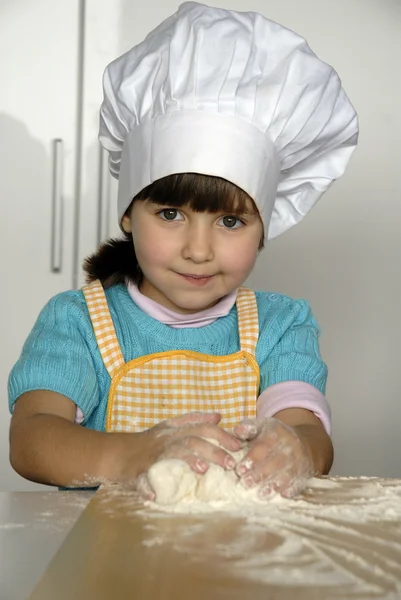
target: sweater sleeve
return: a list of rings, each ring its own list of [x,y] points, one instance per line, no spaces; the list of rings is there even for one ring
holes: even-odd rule
[[[320,419],[327,433],[331,436],[331,413],[329,405],[324,395],[313,386],[303,382],[295,381],[289,381],[273,385],[263,391],[259,397],[257,403],[257,416],[259,419],[273,417],[279,412],[286,409],[297,408],[308,410],[314,413],[316,417]]]
[[[309,305],[305,300],[292,300],[284,296],[270,294],[259,304],[260,320],[260,333],[256,356],[260,369],[260,394],[266,389],[273,385],[288,381],[299,381],[310,384],[325,394],[327,375],[327,368],[320,354],[318,340],[320,332]]]
[[[66,292],[52,298],[41,312],[24,345],[21,355],[10,373],[8,386],[9,394],[9,408],[12,413],[16,401],[23,393],[35,390],[45,390],[57,392],[71,399],[81,409],[86,421],[99,402],[99,389],[93,357],[96,342],[87,309],[81,292]]]

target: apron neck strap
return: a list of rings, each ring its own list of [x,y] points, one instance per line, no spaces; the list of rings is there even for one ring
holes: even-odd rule
[[[107,301],[101,281],[97,280],[82,288],[88,308],[98,346],[105,366],[111,378],[112,378],[117,371],[125,362],[110,313]]]
[[[240,346],[242,351],[246,351],[254,356],[256,351],[256,347],[259,335],[259,325],[257,304],[255,294],[253,291],[247,288],[241,287],[238,291],[236,303],[237,309],[239,328]]]

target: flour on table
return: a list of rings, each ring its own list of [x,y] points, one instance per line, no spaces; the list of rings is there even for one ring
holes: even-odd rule
[[[277,598],[296,597],[303,600],[314,598],[344,600],[351,597],[357,600],[399,600],[401,596],[401,480],[375,478],[325,477],[308,480],[302,494],[296,499],[285,499],[276,494],[268,502],[260,500],[256,494],[237,497],[239,490],[246,492],[241,485],[231,499],[202,501],[191,494],[172,504],[143,503],[136,492],[120,486],[113,486],[103,491],[102,510],[111,519],[128,518],[139,519],[142,527],[141,543],[147,551],[153,552],[155,548],[164,547],[173,560],[222,580],[266,584],[275,587],[274,594]]]

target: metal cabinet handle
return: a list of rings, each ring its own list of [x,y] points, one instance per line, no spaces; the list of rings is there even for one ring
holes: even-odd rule
[[[51,247],[51,271],[54,273],[60,273],[62,269],[63,224],[63,140],[58,138],[53,140],[53,170],[52,193],[52,224]]]
[[[99,155],[99,167],[98,171],[99,175],[98,188],[98,210],[97,233],[97,247],[100,247],[101,242],[109,238],[110,206],[110,178],[108,166],[108,152],[101,147],[100,146]]]

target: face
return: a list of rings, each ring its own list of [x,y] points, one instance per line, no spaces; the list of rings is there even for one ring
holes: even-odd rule
[[[168,308],[181,313],[194,313],[214,305],[223,297],[242,285],[252,270],[257,257],[259,244],[263,231],[261,219],[249,202],[246,213],[239,215],[232,215],[221,213],[195,212],[187,206],[176,208],[155,204],[147,200],[139,200],[134,202],[130,215],[124,215],[122,222],[124,230],[132,233],[136,256],[143,275],[143,279],[140,288],[141,293]]]

